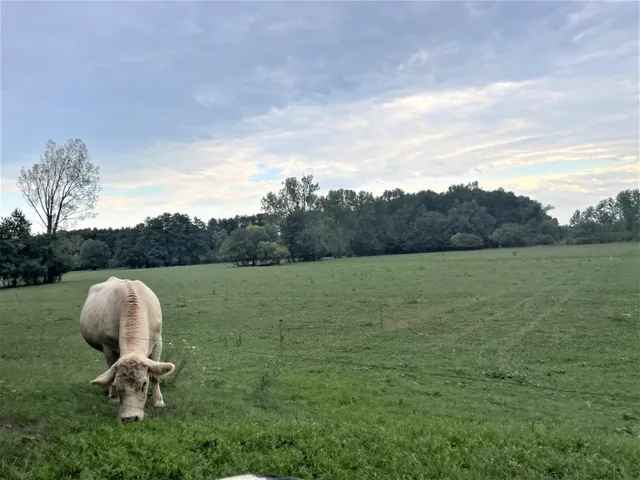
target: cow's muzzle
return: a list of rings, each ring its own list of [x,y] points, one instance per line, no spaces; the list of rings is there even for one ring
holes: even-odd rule
[[[121,421],[124,423],[129,423],[136,422],[140,420],[140,416],[136,415],[135,416],[121,417]]]

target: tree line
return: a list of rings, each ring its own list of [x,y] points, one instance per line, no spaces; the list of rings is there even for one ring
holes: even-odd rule
[[[261,213],[205,221],[182,213],[164,213],[131,227],[114,229],[71,229],[74,220],[91,216],[99,188],[99,171],[90,162],[81,140],[71,140],[62,148],[50,142],[41,162],[28,171],[23,169],[18,185],[46,228],[46,234],[34,235],[24,213],[16,209],[0,223],[0,278],[4,286],[27,285],[59,281],[70,270],[110,268],[148,268],[226,262],[241,266],[275,265],[283,262],[314,261],[327,257],[333,258],[540,245],[598,243],[637,240],[640,224],[640,191],[626,190],[574,214],[569,225],[561,225],[548,213],[554,208],[527,197],[500,189],[490,191],[482,189],[477,182],[450,186],[444,193],[427,190],[410,193],[397,188],[376,196],[369,192],[344,189],[331,190],[325,195],[318,194],[320,187],[312,175],[286,178],[279,191],[269,193],[261,200]]]

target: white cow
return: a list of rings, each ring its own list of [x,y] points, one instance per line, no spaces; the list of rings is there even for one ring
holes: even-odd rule
[[[80,315],[80,327],[82,336],[89,345],[95,349],[103,352],[109,369],[90,383],[108,387],[110,399],[120,402],[119,414],[120,420],[126,422],[142,420],[146,403],[149,379],[153,386],[153,407],[165,407],[159,384],[159,378],[173,372],[175,365],[167,362],[160,362],[162,347],[162,311],[158,298],[150,288],[140,281],[111,277],[106,281],[90,287]]]

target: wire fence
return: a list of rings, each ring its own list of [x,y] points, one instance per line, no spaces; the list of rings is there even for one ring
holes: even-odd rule
[[[227,351],[243,355],[253,355],[257,357],[269,357],[277,359],[287,359],[319,365],[339,365],[363,369],[373,369],[408,373],[425,377],[435,377],[454,381],[479,382],[490,384],[498,384],[510,387],[573,395],[577,397],[592,397],[609,398],[631,402],[640,402],[640,395],[620,393],[556,387],[528,381],[500,377],[492,374],[482,376],[430,370],[424,365],[414,364],[417,358],[413,358],[414,365],[394,365],[373,361],[361,361],[341,359],[327,355],[321,356],[314,356],[307,353],[292,350],[291,346],[284,343],[283,336],[285,332],[289,332],[310,329],[326,329],[330,327],[340,328],[342,325],[307,325],[301,324],[289,325],[284,329],[282,319],[279,324],[279,345],[275,339],[273,348],[266,350],[260,350],[241,345],[242,340],[236,341],[236,347],[230,346]],[[561,279],[537,291],[535,295],[525,298],[506,309],[496,314],[500,318],[555,289],[561,283]],[[462,305],[457,305],[457,309],[470,307],[482,301],[487,301],[491,299],[482,297],[466,299]],[[43,321],[40,327],[40,343],[50,341],[45,332],[48,321]],[[444,308],[437,311],[432,311],[428,314],[434,318],[446,314],[449,308]],[[379,309],[380,321],[380,332],[384,333],[383,304],[372,314]],[[172,343],[163,340],[164,358],[168,352],[167,346],[172,347]],[[1,329],[3,324],[12,325],[23,324],[18,320],[8,323],[4,319],[0,324]],[[544,316],[548,315],[555,306],[551,305],[539,315]],[[128,338],[138,340],[149,341],[154,339],[133,336]],[[0,353],[0,361],[7,356]],[[180,373],[180,364],[174,373]],[[375,322],[371,322],[371,326],[375,327]],[[182,359],[178,358],[178,364]]]

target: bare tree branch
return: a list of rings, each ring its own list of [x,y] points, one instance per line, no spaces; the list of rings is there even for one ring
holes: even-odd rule
[[[99,168],[90,161],[86,145],[79,139],[69,139],[66,144],[59,146],[52,140],[47,141],[45,151],[40,158],[40,162],[29,169],[22,168],[17,184],[27,202],[36,212],[48,234],[55,234],[59,228],[72,226],[77,221],[95,217],[93,210],[96,205],[100,189]]]

